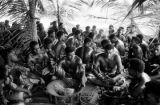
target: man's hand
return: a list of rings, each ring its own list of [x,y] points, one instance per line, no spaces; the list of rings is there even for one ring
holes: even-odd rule
[[[3,99],[3,101],[4,105],[8,105],[7,104],[9,101],[6,99]]]
[[[45,81],[41,78],[40,77],[40,82],[41,84],[45,84]]]
[[[27,91],[27,92],[29,96],[32,96],[32,94],[30,90]]]

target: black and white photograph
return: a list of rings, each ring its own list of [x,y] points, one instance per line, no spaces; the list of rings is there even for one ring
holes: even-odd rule
[[[160,0],[0,0],[0,105],[160,105]]]

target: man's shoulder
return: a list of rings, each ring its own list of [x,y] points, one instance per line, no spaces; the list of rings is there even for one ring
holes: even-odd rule
[[[104,58],[105,57],[105,53],[103,51],[101,54],[100,52],[97,56],[97,58]]]

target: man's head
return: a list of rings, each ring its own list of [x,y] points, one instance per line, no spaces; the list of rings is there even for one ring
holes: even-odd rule
[[[76,26],[77,31],[78,30],[80,30],[80,25],[78,23]]]
[[[92,30],[96,30],[96,26],[94,25],[93,24]]]
[[[143,40],[143,35],[142,34],[138,34],[137,36],[140,40],[141,44]]]
[[[160,56],[160,44],[157,44],[155,48],[155,54],[156,56]]]
[[[88,36],[89,38],[93,40],[94,36],[94,33],[92,32],[90,32]]]
[[[114,47],[112,44],[108,44],[104,46],[105,53],[107,54],[111,54],[112,50]]]
[[[102,29],[99,30],[99,35],[103,35],[104,30]]]
[[[134,77],[138,77],[144,72],[145,66],[144,62],[142,60],[135,58],[131,59],[129,62],[129,66],[128,71],[130,75],[130,76]]]
[[[56,37],[59,39],[57,40],[63,40],[64,39],[64,35],[63,31],[59,31],[56,33]]]
[[[136,26],[135,25],[131,25],[131,32],[135,32],[136,30]]]
[[[109,25],[109,30],[113,30],[114,28],[114,26],[113,25]]]
[[[119,35],[124,33],[124,28],[123,27],[119,27],[118,32]]]
[[[88,38],[85,38],[84,42],[84,46],[85,46],[89,47],[92,41],[91,39],[87,37]]]
[[[9,25],[9,20],[5,20],[5,24]]]
[[[66,47],[65,50],[66,56],[68,60],[72,60],[75,54],[74,50],[75,51],[76,50],[72,47]]]
[[[30,42],[30,48],[32,52],[33,53],[38,54],[40,52],[40,48],[38,43],[39,42],[34,41]]]
[[[63,28],[63,23],[61,23],[63,22],[59,23],[59,28]]]
[[[110,40],[106,39],[104,39],[101,41],[101,45],[103,49],[104,49],[104,48],[107,44],[111,44]]]
[[[51,24],[51,25],[56,26],[57,26],[57,22],[55,21],[54,20]]]
[[[90,26],[87,26],[86,29],[87,32],[90,32]]]
[[[109,37],[109,38],[112,43],[116,43],[118,39],[117,38],[115,34],[111,34]]]
[[[151,81],[145,84],[144,97],[144,99],[145,105],[160,105],[160,82],[155,80],[151,80]]]
[[[48,37],[54,40],[55,38],[55,32],[54,31],[50,29],[49,31],[48,29]]]
[[[132,44],[140,44],[140,39],[137,37],[132,37]]]
[[[81,31],[80,30],[76,30],[75,33],[75,37],[78,39],[80,39],[81,35]]]
[[[76,32],[77,28],[75,27],[72,28],[72,33],[74,34]]]
[[[47,38],[45,39],[44,40],[44,47],[47,49],[51,49],[53,41],[52,43],[52,39],[48,38]]]
[[[131,27],[129,25],[126,29],[126,32],[131,32]]]

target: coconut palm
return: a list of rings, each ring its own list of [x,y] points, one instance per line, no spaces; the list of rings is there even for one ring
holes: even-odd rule
[[[38,13],[39,14],[47,15],[57,16],[58,19],[57,19],[59,23],[63,18],[61,17],[73,18],[74,13],[72,12],[75,12],[71,6],[68,2],[69,1],[64,0],[64,3],[63,1],[61,5],[59,2],[59,0],[57,0],[57,2],[54,1],[56,0],[47,0],[49,1],[43,0],[0,0],[0,5],[1,3],[0,10],[0,16],[9,16],[11,19],[11,21],[15,21],[19,23],[20,24],[25,28],[22,29],[26,31],[22,34],[15,37],[9,39],[11,39],[16,41],[20,41],[18,43],[22,43],[18,45],[28,46],[29,42],[32,40],[38,40],[37,31],[36,20],[39,18],[36,18],[36,14]],[[53,8],[49,10],[47,10],[48,6],[45,7],[46,3],[45,5],[46,1],[48,4],[46,4],[53,7]],[[11,41],[6,41],[9,42]],[[67,6],[68,4],[68,8]],[[15,39],[16,38],[18,39]]]
[[[40,8],[43,12],[44,10],[43,6],[40,0],[0,0],[0,5],[1,3],[0,10],[1,16],[9,16],[11,19],[11,21],[15,21],[21,25],[22,27],[23,25],[23,33],[17,33],[15,36],[11,35],[9,39],[6,41],[4,42],[9,42],[5,44],[7,45],[7,44],[12,41],[13,42],[12,45],[14,45],[18,43],[19,46],[26,45],[28,45],[31,40],[38,40],[36,25],[36,18],[37,20],[36,16],[35,18],[36,8]]]
[[[52,17],[56,17],[58,22],[58,26],[60,22],[64,22],[68,20],[73,20],[74,18],[80,10],[80,8],[75,6],[73,2],[69,2],[68,0],[51,0],[52,4],[47,6],[49,7],[48,8],[52,9],[52,11],[48,11],[47,14]]]

